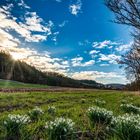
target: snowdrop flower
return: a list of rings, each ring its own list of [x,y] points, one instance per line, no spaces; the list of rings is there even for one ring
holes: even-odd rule
[[[57,118],[53,121],[47,122],[45,126],[46,130],[47,129],[49,136],[52,140],[56,139],[60,139],[60,138],[64,137],[66,138],[68,134],[70,136],[74,130],[74,123],[71,119],[67,119],[60,117],[61,118]]]

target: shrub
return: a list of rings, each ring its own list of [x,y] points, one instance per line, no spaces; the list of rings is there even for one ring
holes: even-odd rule
[[[125,115],[117,117],[112,120],[112,125],[115,127],[113,128],[115,133],[120,139],[125,140],[139,140],[140,138],[140,115],[136,115],[130,114],[132,115],[128,114],[125,114]]]
[[[120,106],[123,111],[127,113],[131,113],[138,114],[140,113],[140,108],[136,106],[135,106],[132,104],[121,104]]]
[[[103,124],[107,125],[110,124],[113,117],[113,112],[111,111],[109,111],[103,108],[95,107],[91,107],[89,108],[87,114],[88,112],[88,116],[90,120],[93,125],[97,123]]]
[[[51,114],[55,114],[56,112],[56,108],[53,106],[49,106],[48,109],[48,113]]]
[[[41,108],[37,107],[34,108],[34,109],[28,112],[28,116],[29,115],[31,120],[34,121],[38,121],[39,119],[42,115],[43,114],[44,114],[43,110]]]
[[[20,139],[21,135],[21,128],[26,124],[30,123],[30,120],[28,116],[26,115],[13,115],[9,114],[8,117],[4,122],[4,126],[6,129],[6,133],[7,131],[6,135],[6,139],[9,140],[16,140]]]
[[[72,138],[72,134],[74,130],[74,124],[72,120],[70,119],[61,118],[57,118],[53,121],[50,121],[48,124],[47,122],[45,128],[47,129],[49,140],[67,140]]]
[[[97,106],[102,106],[106,104],[107,103],[103,100],[96,99],[95,101],[94,101]]]

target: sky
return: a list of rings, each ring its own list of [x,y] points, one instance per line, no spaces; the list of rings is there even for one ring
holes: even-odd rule
[[[121,57],[125,53],[130,49],[132,43],[132,39],[130,34],[131,30],[129,27],[116,24],[113,22],[114,18],[113,14],[104,4],[103,0],[0,0],[0,50],[8,52],[12,55],[13,59],[18,60],[24,61],[40,70],[45,71],[57,72],[65,75],[72,78],[77,79],[82,79],[95,80],[98,82],[106,84],[111,83],[122,83],[124,84],[129,81],[125,78],[125,74],[124,70],[119,68],[117,62]]]

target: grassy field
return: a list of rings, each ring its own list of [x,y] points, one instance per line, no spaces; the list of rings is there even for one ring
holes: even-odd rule
[[[47,85],[43,85],[33,84],[29,84],[15,81],[9,81],[11,80],[7,81],[9,80],[4,80],[0,79],[0,88],[5,88],[3,89],[10,88],[47,88]]]
[[[85,131],[90,129],[90,124],[88,118],[86,114],[87,109],[92,106],[98,106],[98,105],[107,109],[113,111],[114,115],[116,116],[120,114],[124,114],[124,112],[120,109],[120,105],[121,103],[124,99],[131,103],[136,104],[134,105],[140,106],[140,96],[133,93],[121,91],[110,91],[98,90],[94,90],[92,91],[83,91],[77,92],[79,91],[63,92],[56,92],[58,93],[52,92],[41,92],[21,93],[1,93],[0,96],[0,116],[1,124],[8,114],[25,114],[30,110],[36,106],[38,106],[44,110],[45,114],[42,119],[44,123],[44,121],[53,120],[55,116],[56,117],[66,117],[72,119],[75,123],[76,130]],[[56,108],[56,113],[55,115],[51,115],[47,113],[48,106],[55,106]],[[106,102],[106,103],[102,105],[98,104],[95,100],[102,100]],[[3,134],[3,132],[2,131],[1,134],[1,138]],[[40,123],[42,122],[41,120]]]

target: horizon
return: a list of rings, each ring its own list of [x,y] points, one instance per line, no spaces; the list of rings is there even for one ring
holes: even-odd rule
[[[24,61],[28,64],[32,65],[39,69],[43,71],[48,71],[61,73],[71,78],[82,80],[80,79],[94,80],[100,83],[107,84],[114,83],[118,83],[125,84],[128,82],[125,76],[124,70],[119,68],[119,66],[116,61],[116,60],[121,58],[121,55],[128,51],[131,46],[132,42],[132,38],[130,34],[131,28],[126,26],[118,25],[109,21],[114,19],[113,14],[106,7],[103,2],[98,0],[94,1],[87,0],[86,2],[83,0],[38,0],[34,1],[20,0],[1,0],[0,3],[0,50],[3,50],[9,52],[15,60],[20,60]]]

